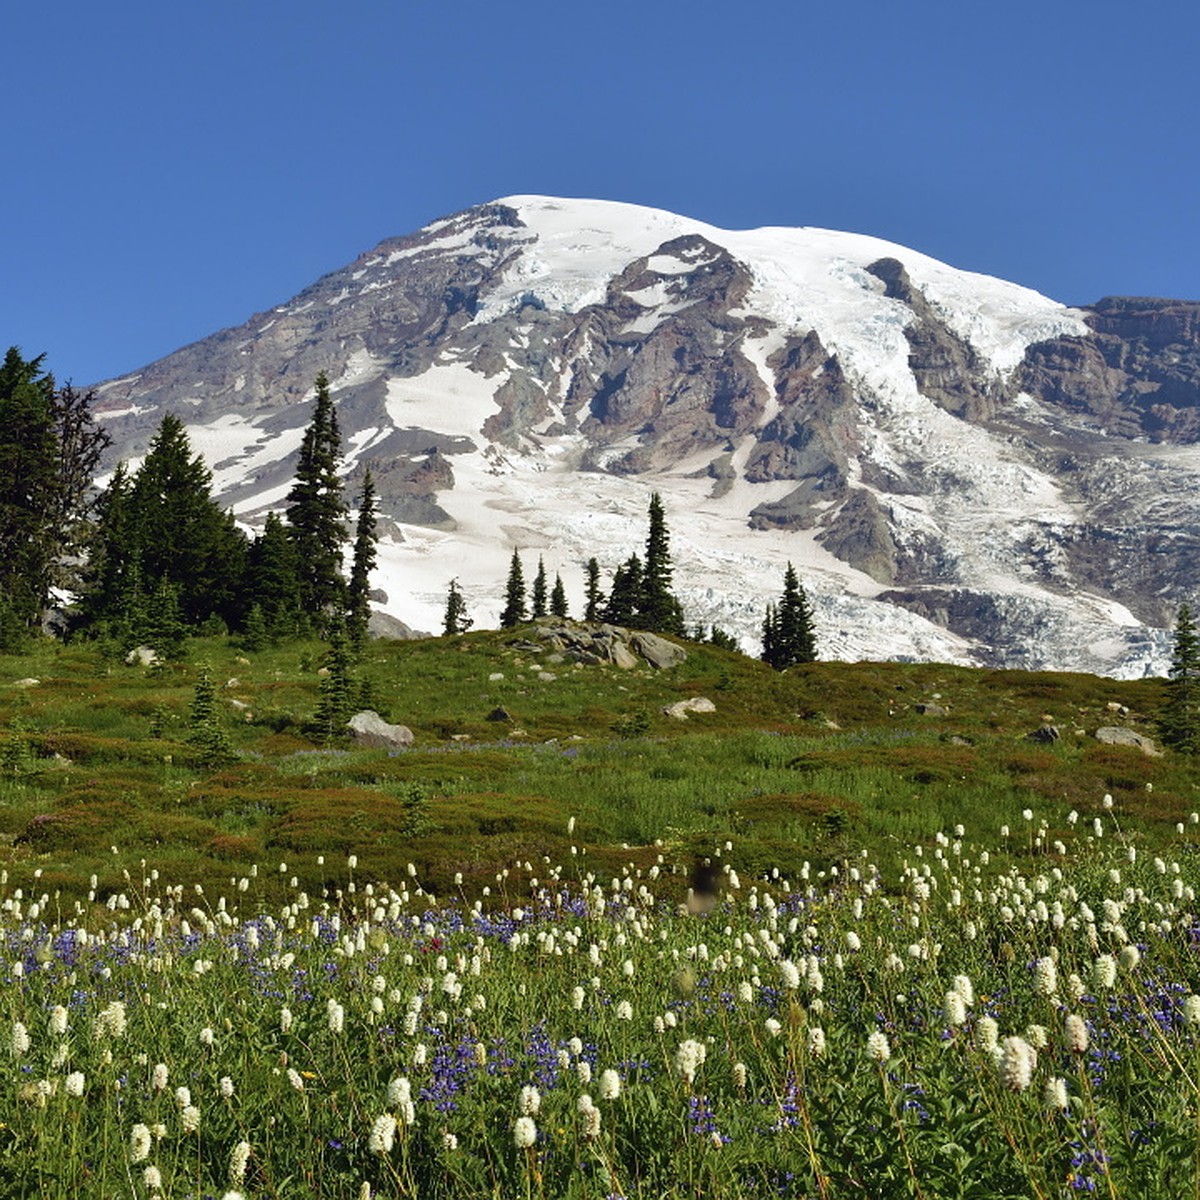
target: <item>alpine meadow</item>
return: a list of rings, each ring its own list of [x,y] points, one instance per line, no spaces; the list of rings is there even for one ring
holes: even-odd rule
[[[1114,298],[1080,309],[870,237],[803,228],[732,232],[636,205],[517,196],[467,209],[387,242],[268,313],[84,391],[56,382],[45,356],[9,349],[0,380],[0,1197],[265,1200],[822,1200],[1200,1196],[1200,645],[1193,615],[1200,488],[1200,304]]]

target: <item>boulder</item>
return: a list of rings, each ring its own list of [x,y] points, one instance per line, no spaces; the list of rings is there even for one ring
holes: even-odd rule
[[[136,665],[148,667],[158,664],[160,660],[155,650],[147,645],[139,645],[127,653],[125,660],[126,665]]]
[[[1131,729],[1123,727],[1100,727],[1095,731],[1094,738],[1103,744],[1132,746],[1138,748],[1146,755],[1156,757],[1161,756],[1162,752],[1151,739]]]
[[[716,711],[716,706],[712,701],[704,697],[693,697],[665,707],[663,711],[665,715],[678,720],[688,720],[688,713],[710,713]]]
[[[397,749],[407,748],[413,744],[414,736],[411,730],[405,726],[388,723],[377,713],[372,710],[364,710],[352,716],[346,725],[357,745],[370,748]]]
[[[655,634],[643,631],[639,631],[632,634],[629,639],[630,648],[658,670],[673,667],[687,660],[687,651],[682,647]]]
[[[615,641],[605,647],[607,658],[619,668],[625,670],[632,669],[638,665],[638,659],[623,642]]]

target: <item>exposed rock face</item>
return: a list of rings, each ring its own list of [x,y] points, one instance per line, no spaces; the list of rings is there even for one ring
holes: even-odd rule
[[[113,459],[138,456],[167,408],[180,412],[214,472],[220,497],[253,524],[287,492],[317,372],[329,374],[347,453],[349,489],[372,467],[381,503],[381,568],[390,613],[417,627],[436,628],[450,577],[465,585],[477,624],[491,623],[511,550],[537,550],[567,574],[595,554],[607,573],[637,547],[648,491],[662,492],[671,521],[677,577],[689,621],[715,623],[752,641],[787,560],[795,561],[815,602],[821,651],[828,656],[930,658],[1137,674],[1164,667],[1175,603],[1200,587],[1200,465],[1189,448],[1200,440],[1200,303],[1112,297],[1078,311],[1004,282],[967,274],[880,240],[807,228],[727,232],[663,212],[600,202],[514,197],[438,220],[416,234],[388,240],[284,304],[102,387],[99,413],[114,437]],[[628,666],[642,659],[625,639],[596,657]]]
[[[1128,297],[1107,297],[1084,312],[1091,336],[1058,338],[1031,346],[1020,373],[1021,388],[1047,402],[1092,419],[1108,433],[1126,437],[1145,436],[1157,441],[1193,443],[1200,439],[1200,303]]]
[[[910,349],[908,361],[919,392],[953,414],[973,422],[990,420],[1009,389],[989,368],[984,358],[963,338],[958,335],[940,319],[922,292],[914,285],[902,263],[893,258],[883,258],[871,264],[867,270],[885,283],[887,297],[902,301],[912,312],[913,317],[904,330]]]

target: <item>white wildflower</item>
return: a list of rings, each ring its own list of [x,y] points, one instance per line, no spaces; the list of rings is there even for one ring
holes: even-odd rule
[[[889,1060],[891,1053],[890,1045],[886,1034],[881,1031],[873,1031],[867,1039],[867,1053],[869,1058],[881,1064]]]
[[[1008,1036],[1000,1044],[999,1070],[1005,1086],[1014,1091],[1023,1091],[1029,1087],[1036,1064],[1036,1050],[1021,1036]]]
[[[233,1186],[239,1185],[243,1182],[251,1152],[251,1144],[246,1141],[239,1141],[235,1146],[231,1154],[229,1166],[229,1181]]]
[[[536,1124],[532,1116],[524,1115],[517,1118],[514,1125],[514,1139],[517,1149],[524,1149],[532,1147],[535,1143],[537,1138],[537,1129]]]
[[[383,1155],[389,1154],[393,1150],[397,1125],[396,1118],[389,1114],[384,1114],[376,1118],[371,1130],[368,1141],[368,1148],[371,1153]]]
[[[999,1032],[997,1022],[989,1016],[982,1016],[977,1021],[975,1031],[975,1043],[978,1049],[986,1053],[991,1053],[997,1046]]]
[[[1066,1080],[1060,1077],[1050,1077],[1045,1084],[1044,1097],[1047,1107],[1057,1110],[1067,1110],[1069,1106],[1069,1100]]]

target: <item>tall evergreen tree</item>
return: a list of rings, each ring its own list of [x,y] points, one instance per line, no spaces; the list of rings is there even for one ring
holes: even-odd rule
[[[800,585],[793,565],[789,561],[785,572],[783,593],[777,605],[769,605],[763,628],[763,660],[779,670],[802,663],[816,661],[816,647],[812,610],[803,587]]]
[[[0,604],[16,632],[36,625],[55,585],[77,586],[73,568],[68,564],[86,541],[89,498],[98,458],[109,438],[93,424],[90,409],[94,393],[80,393],[68,385],[58,390],[51,375],[43,369],[44,355],[26,361],[16,347],[11,347],[0,365]]]
[[[241,619],[246,543],[229,512],[224,512],[210,494],[211,476],[199,455],[193,455],[183,424],[170,413],[164,417],[141,466],[131,479],[120,465],[96,506],[98,521],[82,583],[75,624],[85,630],[136,638],[144,601],[164,583],[174,587],[181,622],[192,629],[213,618],[233,627]]]
[[[524,577],[518,551],[514,550],[506,583],[505,604],[500,617],[501,628],[512,627],[526,620],[528,615]]]
[[[686,635],[681,605],[671,590],[673,571],[669,547],[669,537],[661,497],[656,491],[651,497],[648,514],[648,530],[645,559],[642,570],[640,595],[637,602],[636,624],[640,627],[659,632]]]
[[[556,573],[555,582],[551,594],[549,607],[552,615],[559,618],[566,618],[568,614],[568,604],[564,585],[560,575]]]
[[[600,569],[596,557],[591,557],[585,565],[585,601],[584,620],[590,622],[599,621],[601,614],[601,607],[604,601],[604,597],[599,587],[600,575]]]
[[[96,633],[112,631],[128,617],[131,598],[135,591],[140,592],[140,567],[137,562],[131,506],[132,485],[124,464],[119,463],[96,503],[96,528],[92,538],[87,564],[82,573],[81,591],[74,617],[75,626]]]
[[[1200,639],[1189,606],[1185,603],[1179,609],[1174,634],[1174,646],[1167,687],[1167,699],[1159,721],[1160,732],[1164,742],[1186,753],[1193,754],[1200,750]]]
[[[467,614],[465,599],[458,585],[457,579],[452,579],[449,585],[443,621],[443,635],[448,636],[453,636],[467,631],[473,623]]]
[[[547,576],[543,558],[539,555],[538,568],[532,590],[532,615],[534,619],[547,616],[548,600],[548,589]]]
[[[145,585],[151,593],[161,579],[178,586],[180,615],[186,624],[194,627],[214,616],[233,626],[240,618],[246,539],[237,529],[231,513],[224,512],[211,496],[211,474],[199,454],[194,454],[182,422],[171,413],[164,416],[142,464],[134,476],[129,497],[129,518],[131,541],[126,553],[137,557]]]
[[[51,563],[54,557],[58,532],[48,525],[48,515],[54,507],[58,481],[58,446],[53,409],[54,381],[42,368],[44,355],[25,361],[15,346],[9,349],[0,370],[0,596],[11,620],[28,628],[36,624],[49,592]]]
[[[301,631],[306,623],[301,602],[296,550],[282,521],[276,513],[272,512],[267,515],[263,530],[251,545],[248,551],[244,593],[244,601],[248,612],[258,608],[266,635],[270,640],[291,636]]]
[[[48,524],[57,537],[52,583],[74,591],[78,590],[81,580],[82,551],[87,548],[93,528],[94,483],[103,451],[112,442],[107,432],[95,423],[92,413],[95,391],[81,392],[68,384],[55,391],[52,402],[58,446],[58,481],[52,505],[47,515]]]
[[[369,598],[369,577],[377,562],[377,506],[373,476],[368,468],[365,474],[358,507],[351,574],[347,590],[347,635],[351,645],[357,653],[365,644],[370,613]]]
[[[297,554],[302,603],[306,612],[320,621],[329,610],[342,608],[345,586],[342,571],[343,546],[346,538],[344,520],[347,515],[338,470],[341,448],[340,433],[326,375],[322,371],[316,379],[316,407],[302,441],[294,484],[287,498],[286,520]]]

